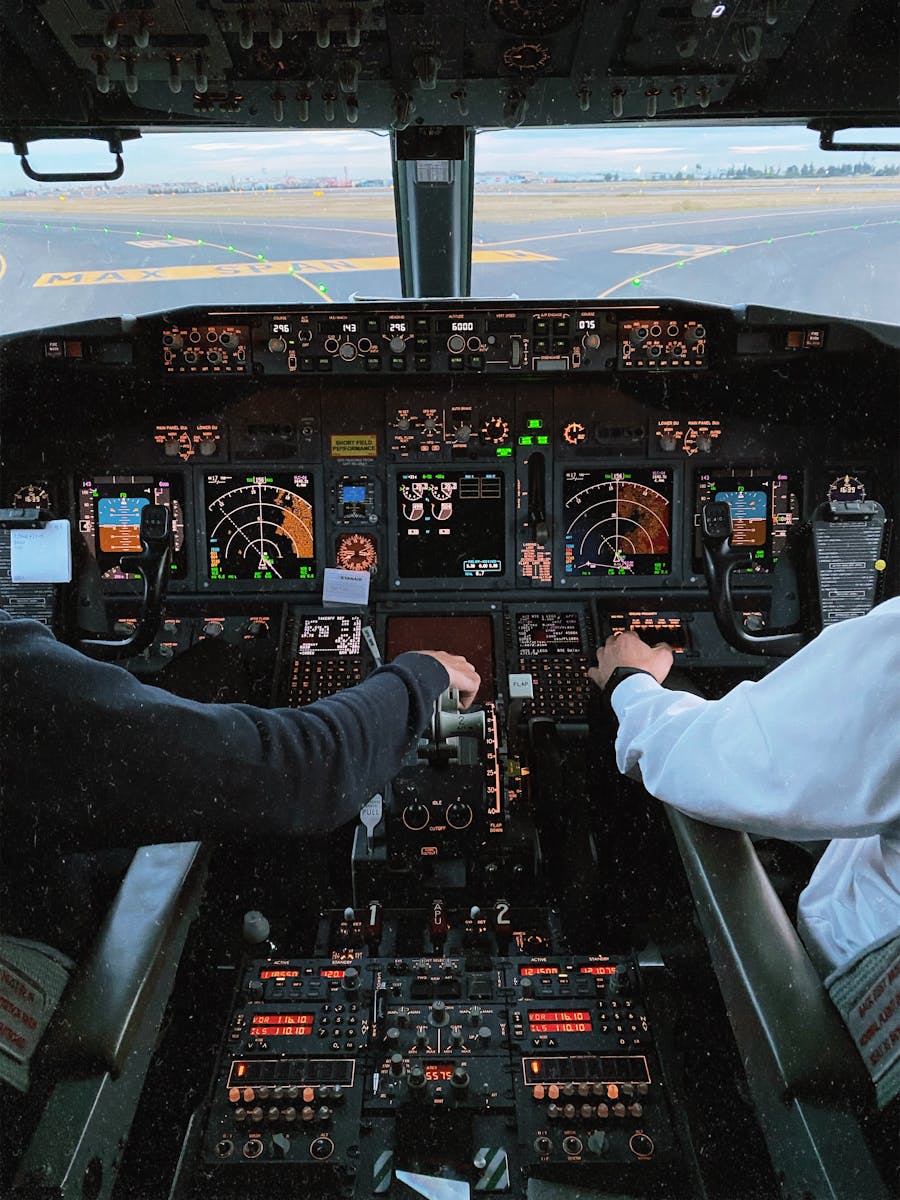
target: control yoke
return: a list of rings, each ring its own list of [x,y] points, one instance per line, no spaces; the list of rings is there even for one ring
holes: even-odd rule
[[[81,637],[77,647],[91,656],[104,659],[114,659],[133,656],[151,644],[158,630],[167,587],[171,549],[171,513],[167,505],[149,504],[142,507],[140,527],[141,552],[125,555],[120,559],[122,570],[140,575],[143,589],[139,611],[133,631],[123,639]]]
[[[731,591],[731,574],[736,567],[750,564],[750,552],[731,546],[733,528],[730,504],[725,501],[709,501],[701,508],[701,524],[704,570],[712,600],[715,618],[720,631],[727,642],[744,653],[768,656],[789,656],[801,648],[807,640],[805,633],[798,630],[772,634],[752,634],[743,628],[734,609]]]

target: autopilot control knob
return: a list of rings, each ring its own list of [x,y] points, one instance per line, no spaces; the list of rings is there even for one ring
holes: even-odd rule
[[[287,348],[287,343],[285,338],[281,336],[274,336],[269,339],[267,347],[269,352],[273,354],[282,354],[286,352]]]
[[[438,999],[432,1002],[430,1012],[430,1019],[432,1024],[436,1026],[440,1026],[447,1023],[448,1015],[446,1009],[446,1003],[442,1000]]]
[[[462,1066],[456,1066],[453,1071],[450,1079],[451,1087],[458,1093],[463,1093],[469,1088],[470,1078],[466,1068]]]
[[[344,970],[341,985],[344,992],[349,995],[358,991],[360,984],[360,979],[358,970],[353,967],[349,967]]]
[[[399,1047],[400,1039],[400,1030],[396,1027],[392,1026],[387,1029],[385,1037],[388,1045],[391,1049],[396,1049]]]
[[[402,1054],[396,1052],[390,1055],[390,1072],[395,1076],[402,1076],[404,1069],[404,1062]]]
[[[395,355],[400,355],[405,352],[407,343],[405,338],[400,335],[396,335],[390,338],[389,343],[390,352]]]
[[[449,337],[447,345],[449,351],[454,354],[462,353],[466,347],[466,340],[464,336],[458,333],[454,333]]]
[[[424,1091],[427,1081],[424,1069],[420,1065],[411,1066],[408,1076],[408,1087],[415,1093],[420,1093]]]

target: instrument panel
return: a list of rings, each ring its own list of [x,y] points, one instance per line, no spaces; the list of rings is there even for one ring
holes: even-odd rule
[[[174,522],[168,610],[195,603],[211,614],[254,597],[320,608],[328,570],[366,577],[369,602],[417,608],[455,596],[469,608],[488,599],[510,628],[502,637],[511,666],[525,661],[534,681],[533,705],[546,693],[566,712],[584,699],[566,658],[617,628],[636,628],[705,663],[734,657],[711,624],[699,530],[700,507],[711,498],[729,501],[736,545],[749,551],[749,565],[734,577],[749,628],[784,619],[777,582],[816,506],[825,501],[878,500],[891,515],[899,485],[882,400],[894,360],[860,329],[838,322],[771,322],[754,327],[728,311],[702,305],[495,303],[363,303],[346,310],[323,304],[283,310],[195,311],[118,323],[11,340],[2,350],[4,370],[34,393],[27,419],[6,405],[3,503],[35,503],[72,518],[98,567],[104,592],[124,608],[139,586],[119,561],[139,548],[140,510],[150,502],[168,505]],[[860,393],[856,413],[842,402],[850,386]],[[77,331],[79,356],[65,353]]]

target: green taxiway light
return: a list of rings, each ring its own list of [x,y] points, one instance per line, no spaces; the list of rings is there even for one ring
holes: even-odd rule
[[[318,287],[319,292],[323,294],[327,294],[327,286],[324,284],[319,284]]]
[[[141,231],[135,231],[135,236],[137,237],[141,237],[142,235]]]
[[[767,238],[767,244],[773,244],[774,239],[773,238],[769,238],[768,240]]]
[[[74,225],[70,228],[72,228],[72,231],[78,231],[78,226],[76,225]]]
[[[642,280],[638,277],[634,277],[631,282],[634,287],[640,287]]]
[[[683,260],[676,263],[678,264],[676,264],[678,268],[683,268],[685,264]]]
[[[236,253],[235,248],[233,245],[229,245],[227,248],[229,252]]]
[[[104,226],[103,231],[106,234],[110,233],[109,232],[109,228]]]
[[[173,235],[170,233],[166,235],[167,240],[173,240]]]
[[[263,262],[261,261],[265,261],[265,256],[261,253],[257,255],[257,260]]]
[[[201,245],[199,246],[205,245],[205,243],[203,239],[197,239],[197,245]]]

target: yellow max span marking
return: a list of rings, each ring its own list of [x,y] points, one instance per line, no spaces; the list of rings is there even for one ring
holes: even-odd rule
[[[34,283],[33,287],[52,287],[134,283],[234,277],[317,274],[399,269],[399,258],[384,256],[359,258],[215,264],[192,266],[178,266],[44,273]],[[556,261],[552,256],[522,250],[488,251],[475,250],[472,257],[474,263],[495,263],[531,261]]]

